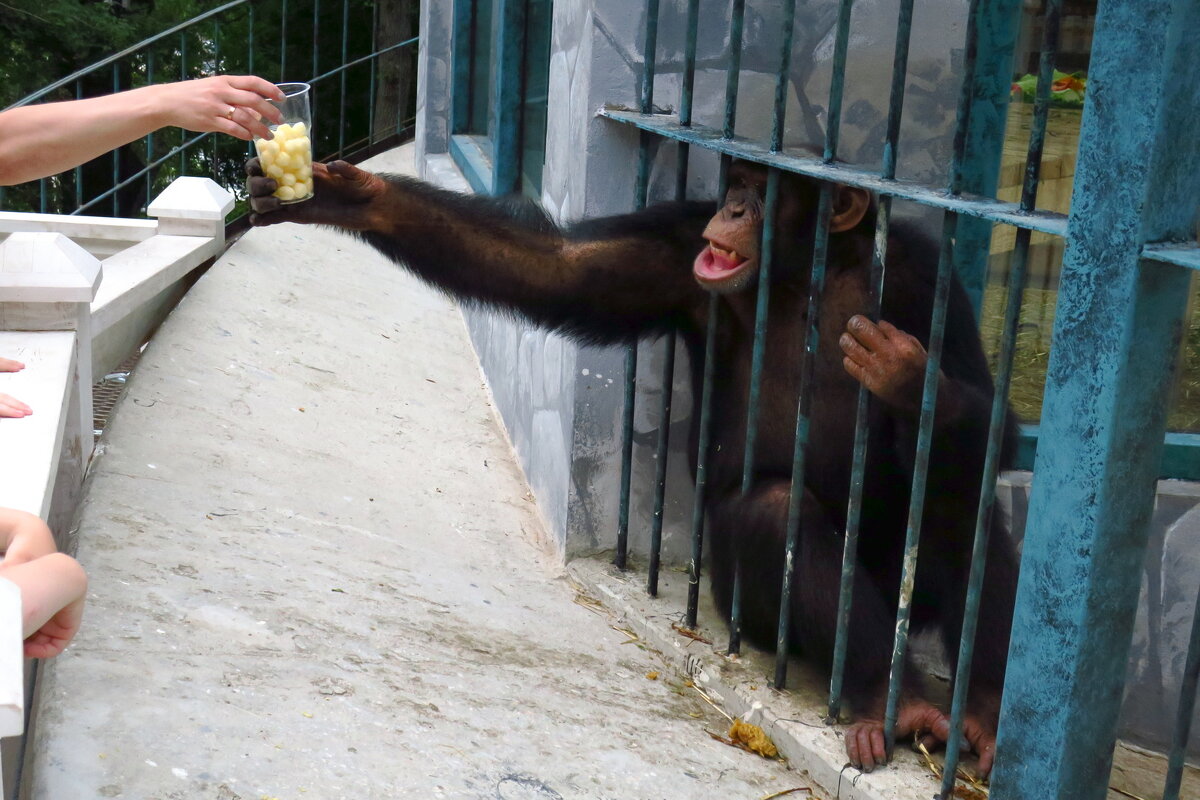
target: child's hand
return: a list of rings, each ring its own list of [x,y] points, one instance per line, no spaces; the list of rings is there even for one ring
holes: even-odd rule
[[[30,513],[13,509],[0,509],[0,547],[3,551],[3,561],[0,568],[14,566],[57,552],[52,532],[40,518]]]
[[[57,613],[39,629],[27,637],[24,642],[24,653],[27,658],[51,658],[61,653],[80,628],[84,603],[84,599],[80,597]]]

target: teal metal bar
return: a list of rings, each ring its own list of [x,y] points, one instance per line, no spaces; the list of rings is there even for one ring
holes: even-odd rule
[[[724,120],[723,138],[731,139],[735,136],[736,108],[740,82],[740,68],[744,23],[745,0],[733,0],[731,11],[730,34],[730,60],[727,70],[726,93],[726,104]]]
[[[213,36],[214,58],[218,73],[222,62],[221,49],[221,29],[219,19],[215,19],[213,25]],[[215,136],[211,138],[212,150],[212,162],[210,165],[210,175],[214,180],[218,180],[218,167],[217,169],[219,139]],[[149,195],[146,200],[149,202]]]
[[[187,138],[187,132],[181,128],[179,131],[179,137],[180,145],[177,149],[179,156],[179,176],[183,176],[187,174],[186,156],[186,151],[183,145]],[[185,80],[187,77],[187,44],[186,33],[180,33],[180,71],[179,80]]]
[[[1023,293],[1027,282],[1028,250],[1032,233],[1026,228],[1017,231],[1014,255],[1010,271],[1008,292],[989,429],[989,436],[983,471],[972,556],[953,690],[950,725],[940,795],[941,800],[952,800],[958,765],[982,591],[1004,432],[1008,414],[1008,401]],[[1043,33],[1037,90],[1020,204],[1023,210],[1035,209],[1050,100],[1050,93],[1059,41],[1061,14],[1061,0],[1047,0],[1043,15]]]
[[[699,8],[699,0],[688,0],[684,60],[680,100],[679,123],[684,127],[691,125],[696,61],[696,54]],[[684,142],[678,142],[677,177],[675,199],[681,202],[686,200],[688,171],[690,155],[690,145]]]
[[[664,362],[661,380],[660,424],[656,452],[654,503],[650,534],[647,591],[652,596],[657,596],[661,554],[661,547],[672,398],[676,340],[673,333],[664,337]],[[644,62],[640,98],[640,108],[645,114],[653,111],[653,94],[656,71],[659,0],[648,0],[646,7],[646,24],[643,49]],[[636,204],[639,209],[647,205],[650,164],[650,142],[648,133],[641,132]],[[624,451],[632,455],[632,440]],[[634,380],[635,376],[627,373],[626,381]]]
[[[725,139],[722,131],[695,123],[685,128],[672,118],[611,109],[600,109],[597,115],[645,130],[650,130],[665,138],[681,141],[726,155],[826,181],[859,187],[886,197],[890,196],[957,213],[1060,236],[1066,233],[1067,215],[1040,210],[1026,214],[1021,212],[1017,203],[999,201],[966,193],[955,195],[947,193],[944,187],[929,186],[906,180],[887,180],[873,172],[839,163],[827,163],[820,157],[781,152],[772,154],[767,145],[741,138]]]
[[[348,58],[349,12],[349,0],[342,0],[342,24],[341,57],[342,70],[339,77],[340,84],[339,93],[338,155],[339,159],[344,155],[345,145],[345,127],[346,107],[347,75],[345,68]]]
[[[313,0],[313,10],[312,57],[312,62],[311,75],[318,76],[319,60],[319,36],[320,0]]]
[[[255,7],[252,3],[247,6],[248,13],[247,34],[247,58],[248,70],[251,74],[255,74],[255,43],[254,39],[255,17]]]
[[[112,169],[112,182],[115,186],[120,180],[120,147],[113,149],[111,153]],[[114,63],[111,68],[112,82],[112,93],[118,93],[120,89],[120,82],[119,63]],[[118,197],[115,192],[112,196],[112,215],[115,217],[119,216],[119,206]],[[43,195],[42,201],[43,209],[42,213],[46,213],[45,204],[45,180],[42,181]]]
[[[1106,795],[1140,581],[1162,442],[1169,382],[1177,352],[1191,273],[1182,266],[1139,263],[1144,242],[1190,238],[1200,197],[1200,139],[1194,135],[1200,123],[1200,67],[1191,38],[1200,26],[1200,0],[1105,0],[1096,19],[1071,211],[1046,387],[1029,520],[1025,536],[991,794],[995,800],[1041,797],[1099,800]],[[1124,91],[1130,85],[1142,87],[1135,96]]]
[[[1197,691],[1200,684],[1200,597],[1197,597],[1192,623],[1191,632],[1180,689],[1180,695],[1162,800],[1179,800],[1185,756],[1197,699]]]
[[[918,545],[923,518],[946,317],[958,219],[957,213],[949,212],[945,216],[935,290],[912,481],[895,637],[884,723],[884,734],[889,760],[894,749],[896,726],[908,647],[908,635],[918,556]],[[960,193],[975,80],[980,0],[971,0],[968,9],[962,88],[960,93],[948,192],[952,195]]]
[[[827,720],[831,725],[838,720],[841,710],[850,617],[853,606],[853,587],[857,566],[857,548],[860,529],[871,396],[866,387],[859,385],[856,402],[856,420],[846,527],[840,583],[835,639],[832,661],[830,691]],[[900,128],[903,109],[913,14],[913,0],[902,0],[899,8],[889,103],[889,109],[880,177],[889,181],[895,179]],[[882,195],[878,204],[872,260],[869,276],[869,316],[872,321],[878,321],[881,306],[892,205],[892,197]],[[849,9],[843,6],[842,13],[849,17]]]
[[[754,461],[756,453],[758,433],[758,415],[760,404],[766,333],[768,326],[771,269],[773,264],[775,224],[781,174],[778,169],[770,169],[768,173],[763,214],[763,227],[756,301],[755,322],[751,361],[751,367],[741,493],[744,498],[752,491],[754,478]],[[740,652],[741,634],[741,606],[743,587],[739,553],[736,557],[731,614],[731,633],[728,651],[731,655]]]
[[[706,494],[708,449],[711,435],[711,399],[712,395],[715,342],[719,313],[718,295],[713,292],[710,296],[705,342],[705,357],[699,411],[699,436],[691,532],[691,551],[689,561],[688,597],[686,607],[685,626],[695,630],[697,623],[701,561],[703,550],[704,502]],[[688,4],[683,77],[680,101],[680,125],[691,125],[695,74],[699,5],[699,0],[689,0]],[[686,200],[687,179],[690,145],[679,142],[676,189],[676,201]]]
[[[280,45],[280,61],[279,82],[282,83],[288,81],[287,70],[287,45],[289,40],[287,36],[288,8],[288,0],[281,0]],[[375,3],[372,3],[373,10],[377,7]],[[375,27],[373,24],[372,31],[374,33]]]
[[[806,455],[809,438],[811,401],[815,360],[819,346],[820,302],[824,292],[833,186],[825,182],[820,189],[810,278],[807,312],[808,327],[801,367],[801,392],[797,406],[792,470],[785,538],[785,552],[776,647],[775,688],[785,688],[790,645],[791,595],[799,549],[802,505],[805,491]],[[823,158],[827,161],[835,160],[839,135],[852,2],[841,3],[835,37],[835,47]],[[784,42],[776,88],[771,150],[777,152],[782,148],[783,126],[786,107],[785,95],[790,64],[795,3],[787,2],[784,12]]]
[[[630,489],[632,472],[632,457],[631,453],[636,396],[637,346],[627,345],[624,359],[625,379],[624,400],[622,424],[622,458],[617,540],[617,546],[614,565],[623,571],[627,566]]]
[[[378,10],[379,6],[377,2],[372,2],[372,26],[371,53],[368,94],[368,144],[375,144],[375,114],[378,49]]]
[[[733,0],[731,10],[730,33],[730,58],[727,70],[724,125],[721,138],[731,141],[735,133],[737,100],[740,83],[740,68],[744,23],[745,0]],[[730,616],[730,636],[727,653],[732,654],[740,653],[742,604],[742,583],[740,563],[735,563]],[[725,194],[730,158],[721,158],[719,177],[722,200]]]
[[[75,205],[77,209],[83,204],[83,175],[82,164],[74,168],[74,177]],[[83,98],[82,80],[75,80],[75,96],[77,100]],[[152,136],[148,133],[146,142],[147,150],[147,159],[149,159],[152,146]],[[153,63],[151,59],[148,63],[148,82],[152,82]],[[150,198],[150,186],[149,179],[147,176],[146,197]]]
[[[711,440],[712,392],[714,375],[716,334],[718,330],[720,314],[719,294],[710,293],[705,344],[705,356],[700,407],[699,437],[692,522],[692,547],[689,563],[689,584],[685,624],[690,629],[695,629],[697,625],[704,517],[707,480],[707,465]]]

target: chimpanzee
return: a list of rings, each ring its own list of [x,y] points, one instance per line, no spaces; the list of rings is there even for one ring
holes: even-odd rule
[[[275,185],[253,160],[247,164],[254,226],[287,221],[328,224],[352,232],[422,278],[458,297],[513,311],[582,342],[614,344],[676,331],[688,349],[695,384],[702,373],[710,291],[720,298],[707,495],[712,588],[719,611],[729,618],[735,560],[744,569],[744,632],[752,642],[773,649],[778,618],[795,420],[807,326],[807,301],[819,186],[814,180],[787,174],[781,182],[753,489],[744,497],[740,489],[766,177],[766,169],[743,161],[732,164],[724,207],[697,202],[653,206],[639,212],[557,227],[528,205],[445,191],[414,180],[368,173],[342,161],[314,165],[315,199],[283,206],[272,195]],[[850,762],[867,770],[885,760],[883,722],[938,251],[912,227],[892,223],[881,318],[877,325],[866,317],[875,207],[868,192],[838,185],[833,192],[826,286],[821,305],[800,542],[792,604],[793,640],[804,653],[825,665],[831,661],[859,382],[873,393],[861,527],[844,690],[857,720],[845,735]],[[952,662],[957,654],[993,387],[967,296],[955,282],[950,299],[911,624],[913,631],[936,625]],[[999,517],[992,526],[965,733],[984,773],[991,767],[1017,574],[1016,552]],[[914,676],[902,695],[896,736],[920,733],[942,742],[949,736],[947,715],[923,698]]]

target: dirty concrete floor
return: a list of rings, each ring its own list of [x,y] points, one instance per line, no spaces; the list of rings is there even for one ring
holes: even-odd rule
[[[560,565],[543,554],[538,513],[493,412],[457,309],[350,236],[284,224],[248,233],[203,277],[150,343],[105,434],[78,522],[78,555],[92,577],[83,631],[66,653],[43,668],[41,709],[26,777],[36,800],[155,799],[572,798],[759,798],[803,784],[803,775],[711,739],[727,723],[603,610],[581,601]],[[379,156],[372,168],[401,172],[411,148]]]

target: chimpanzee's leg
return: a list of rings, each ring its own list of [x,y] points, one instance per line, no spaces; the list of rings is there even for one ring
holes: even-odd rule
[[[979,769],[984,775],[991,769],[1008,653],[1019,561],[1003,518],[999,513],[994,513],[988,549],[975,637],[964,731],[965,740],[979,756]],[[923,535],[922,547],[933,556],[922,568],[917,584],[929,587],[941,612],[941,634],[952,669],[957,666],[970,563],[969,536],[956,543],[942,542],[941,546],[926,548]]]
[[[717,609],[729,618],[735,563],[740,556],[743,582],[743,631],[748,639],[766,649],[774,649],[778,622],[790,484],[778,480],[759,487],[745,498],[735,494],[713,502],[710,529],[712,560],[711,576]],[[882,732],[895,617],[866,570],[859,568],[856,573],[843,688],[846,699],[859,720],[847,733],[847,750],[852,762],[869,770],[886,759]],[[820,664],[829,666],[833,651],[844,539],[817,500],[807,490],[802,500],[800,545],[791,597],[791,641]],[[916,695],[913,683],[906,683],[897,726],[898,737],[945,722],[942,713]]]

